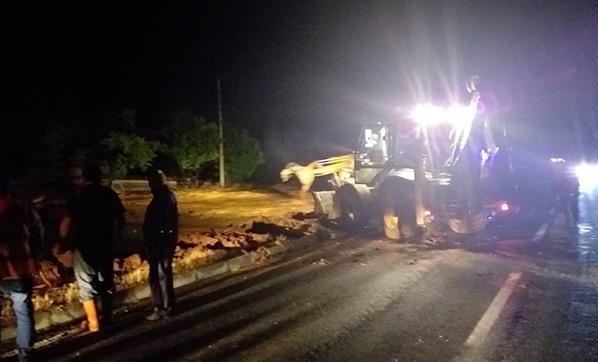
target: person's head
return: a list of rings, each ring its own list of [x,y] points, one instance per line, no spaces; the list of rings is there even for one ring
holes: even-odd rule
[[[154,192],[164,185],[166,184],[166,176],[163,171],[162,171],[158,169],[153,169],[148,172],[147,176],[149,184],[149,186],[152,192]]]
[[[68,183],[71,188],[75,190],[77,190],[83,186],[84,184],[84,179],[82,173],[82,167],[80,166],[73,166],[69,168],[68,173]]]
[[[98,164],[94,163],[87,163],[83,166],[82,173],[83,178],[87,183],[96,184],[100,184],[102,179],[102,173],[100,168]]]

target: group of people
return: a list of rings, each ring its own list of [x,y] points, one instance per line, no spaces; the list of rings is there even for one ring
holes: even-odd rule
[[[125,209],[117,194],[110,188],[102,185],[102,172],[98,165],[90,163],[82,167],[81,172],[72,176],[79,178],[71,184],[76,185],[66,204],[66,213],[58,225],[59,237],[53,248],[56,254],[69,250],[73,252],[73,271],[79,291],[79,297],[86,315],[85,326],[92,333],[108,328],[113,322],[113,299],[114,287],[113,268],[114,250],[117,241],[121,240],[125,221]],[[10,178],[2,176],[0,182],[0,294],[10,296],[17,321],[17,336],[16,341],[20,361],[34,360],[35,325],[32,301],[32,293],[36,271],[36,260],[32,256],[31,231],[34,227],[23,204],[14,198],[13,185]],[[152,321],[173,316],[175,299],[173,285],[172,262],[178,237],[178,214],[175,194],[167,187],[165,174],[159,170],[153,170],[148,173],[148,181],[153,197],[147,207],[143,227],[147,258],[150,266],[150,284],[154,310],[145,318]]]

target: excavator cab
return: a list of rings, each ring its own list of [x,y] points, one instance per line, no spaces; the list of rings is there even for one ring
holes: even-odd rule
[[[392,143],[391,140],[392,136],[389,126],[381,122],[368,121],[363,124],[361,128],[360,136],[357,150],[355,154],[356,169],[363,168],[370,168],[379,169],[384,167],[391,158],[391,147]]]

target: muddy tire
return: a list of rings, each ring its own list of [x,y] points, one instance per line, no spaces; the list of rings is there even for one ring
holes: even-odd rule
[[[413,237],[416,233],[417,229],[415,213],[414,188],[413,182],[396,176],[389,176],[384,179],[380,186],[378,196],[378,204],[381,211],[382,221],[385,236],[390,239],[397,240]]]
[[[485,229],[487,222],[486,216],[484,212],[480,212],[480,213],[462,218],[450,218],[448,221],[448,225],[451,230],[456,233],[459,234],[467,235],[479,233]]]
[[[400,240],[400,233],[398,219],[396,215],[394,207],[390,206],[383,207],[383,218],[382,222],[383,222],[384,233],[386,237],[392,240]]]
[[[335,212],[339,217],[339,225],[344,229],[351,231],[356,231],[364,227],[369,221],[369,211],[371,208],[371,196],[368,188],[364,185],[345,184],[337,190],[334,199],[334,204]]]

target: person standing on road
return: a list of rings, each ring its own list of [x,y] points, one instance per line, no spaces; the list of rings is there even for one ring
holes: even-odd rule
[[[173,284],[172,262],[178,238],[178,218],[177,201],[175,195],[166,184],[165,174],[159,170],[153,170],[148,175],[149,184],[153,197],[146,210],[143,229],[150,269],[149,277],[154,311],[145,318],[151,321],[171,316],[174,308],[175,298]]]
[[[68,216],[64,218],[60,228],[61,237],[72,239],[74,246],[73,261],[76,280],[79,288],[79,295],[87,317],[87,326],[90,332],[100,331],[100,322],[98,318],[97,307],[95,298],[99,297],[102,305],[102,326],[109,326],[112,322],[112,313],[114,281],[113,276],[113,249],[115,241],[120,238],[124,224],[124,214],[125,210],[117,194],[109,188],[101,185],[101,170],[96,164],[88,164],[83,167],[82,174],[84,183],[79,192],[69,203],[67,207]]]
[[[8,178],[2,177],[0,181],[0,295],[9,295],[13,302],[12,307],[15,313],[17,321],[17,334],[16,341],[18,349],[19,361],[33,360],[33,345],[35,337],[35,327],[32,300],[33,278],[35,271],[34,262],[30,255],[29,232],[26,222],[25,210],[11,198],[10,183]]]
[[[560,212],[564,215],[566,226],[574,227],[577,225],[579,217],[579,181],[574,172],[563,166],[559,166],[556,171],[553,182],[553,191],[555,194],[556,199],[555,201],[556,211]]]

